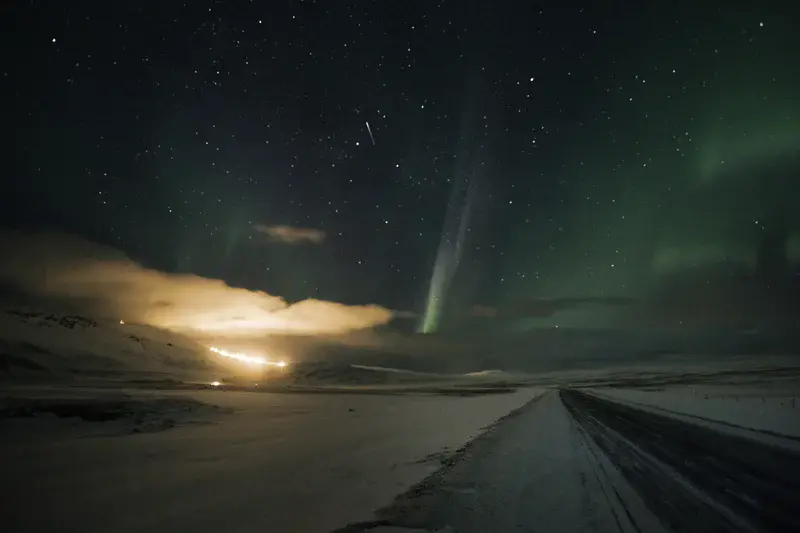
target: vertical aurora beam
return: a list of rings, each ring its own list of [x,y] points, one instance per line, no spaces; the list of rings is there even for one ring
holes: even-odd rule
[[[418,333],[432,333],[438,330],[445,309],[446,299],[462,257],[478,186],[480,169],[483,164],[477,160],[478,153],[485,150],[484,142],[475,136],[477,119],[481,100],[480,95],[481,76],[479,71],[474,71],[468,76],[464,90],[464,105],[462,110],[453,186],[448,204],[440,241],[435,259],[422,318],[417,329]],[[476,55],[475,64],[481,64],[484,56],[480,53]]]
[[[447,210],[444,229],[437,252],[423,316],[418,328],[418,333],[432,333],[436,331],[440,324],[448,292],[462,257],[464,245],[469,224],[476,190],[476,181],[470,177],[454,184]]]

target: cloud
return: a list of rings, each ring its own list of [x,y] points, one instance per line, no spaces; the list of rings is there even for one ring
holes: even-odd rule
[[[255,230],[266,235],[272,241],[287,244],[321,244],[324,240],[326,236],[323,230],[311,228],[304,228],[282,225],[269,226],[260,224],[253,226]]]
[[[171,274],[144,267],[128,258],[120,251],[95,244],[73,236],[47,234],[1,233],[0,241],[4,255],[0,268],[0,282],[33,295],[57,298],[84,304],[94,313],[176,331],[231,337],[253,338],[270,334],[294,335],[339,334],[389,323],[393,311],[374,305],[355,306],[310,299],[291,304],[280,297],[263,292],[231,287],[221,280],[205,278],[189,274]]]

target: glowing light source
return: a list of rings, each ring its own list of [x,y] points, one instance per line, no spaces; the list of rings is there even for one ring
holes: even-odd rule
[[[287,366],[287,362],[283,361],[271,361],[261,357],[248,355],[242,353],[232,352],[222,349],[214,347],[209,347],[210,351],[216,353],[220,356],[259,366],[272,366],[281,368],[285,368]]]
[[[221,382],[217,381],[213,381],[209,384],[215,387],[219,387],[221,384]]]

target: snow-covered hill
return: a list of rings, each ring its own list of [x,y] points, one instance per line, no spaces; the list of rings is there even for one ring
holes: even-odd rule
[[[184,379],[204,379],[221,371],[220,361],[210,357],[205,347],[185,337],[145,326],[98,320],[83,316],[9,307],[0,312],[0,376],[6,379],[17,380],[102,377],[114,379],[161,378]]]

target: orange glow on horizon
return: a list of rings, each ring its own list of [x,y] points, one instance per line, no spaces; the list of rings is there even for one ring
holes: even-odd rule
[[[210,351],[224,357],[259,366],[272,366],[280,368],[285,368],[288,364],[284,361],[271,361],[262,357],[249,355],[242,353],[232,352],[212,346],[213,347],[209,347]]]

